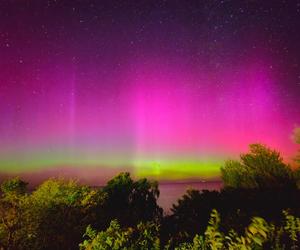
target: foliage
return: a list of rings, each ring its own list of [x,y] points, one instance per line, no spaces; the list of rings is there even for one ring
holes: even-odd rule
[[[79,186],[76,182],[52,179],[45,182],[35,191],[29,194],[23,192],[24,182],[12,179],[9,186],[6,181],[2,186],[6,187],[6,192],[2,193],[0,210],[2,221],[0,224],[0,241],[5,249],[68,249],[77,245],[80,240],[82,233],[90,222],[89,219],[93,214],[90,207],[100,203],[100,199],[95,191],[85,186]]]
[[[223,182],[225,187],[242,188],[271,188],[286,187],[288,186],[293,187],[296,185],[290,167],[284,163],[280,153],[265,146],[260,144],[252,144],[248,147],[250,148],[250,152],[245,154],[240,154],[240,161],[229,160],[225,164],[221,169],[221,174]]]
[[[117,249],[124,249],[128,250],[139,249],[157,249],[194,250],[239,250],[286,249],[298,249],[300,245],[298,241],[300,234],[300,218],[297,218],[284,211],[284,220],[282,225],[277,226],[267,223],[262,217],[253,217],[250,224],[245,228],[244,232],[241,236],[235,230],[231,230],[226,234],[219,229],[221,219],[219,213],[214,209],[211,214],[207,228],[204,235],[196,234],[191,242],[184,242],[172,248],[169,244],[164,246],[160,243],[159,236],[159,226],[152,223],[140,223],[137,227],[131,228],[121,228],[117,221],[112,221],[108,229],[104,231],[98,232],[88,227],[84,236],[88,238],[80,245],[80,250],[94,250]],[[287,236],[290,240],[287,241]]]
[[[179,246],[175,247],[175,250],[197,250],[199,249],[204,250],[208,250],[204,236],[196,234],[194,238],[193,237],[193,242],[185,242],[180,244]]]
[[[179,238],[179,241],[191,240],[191,236],[197,233],[197,232],[204,233],[209,219],[210,214],[213,208],[218,208],[220,200],[220,193],[216,191],[209,191],[205,190],[201,191],[190,189],[183,196],[182,198],[178,200],[178,204],[174,204],[171,210],[172,214],[166,217],[164,227],[168,231],[170,231],[173,235],[178,234]]]
[[[232,230],[225,234],[219,230],[220,215],[213,209],[209,223],[204,236],[200,235],[196,235],[192,243],[183,243],[174,249],[181,250],[193,249],[208,250],[249,250],[256,249],[254,250],[267,249],[298,249],[300,245],[298,241],[300,236],[300,218],[296,218],[285,211],[283,213],[285,217],[283,225],[277,227],[272,224],[268,224],[263,218],[257,217],[253,217],[249,226],[246,227],[243,235],[239,235],[236,231]],[[288,236],[290,240],[286,242],[286,236]]]
[[[23,233],[24,233],[23,226],[23,220],[21,219],[24,215],[24,204],[26,203],[27,197],[25,193],[27,184],[17,177],[10,180],[7,180],[2,183],[1,188],[2,193],[0,200],[0,219],[1,217],[0,226],[0,248],[7,249],[16,249],[19,244],[24,240]]]
[[[142,221],[159,221],[162,211],[157,204],[156,201],[159,194],[157,183],[150,182],[145,179],[133,181],[128,173],[124,173],[117,176],[113,179],[109,181],[105,187],[100,189],[93,189],[87,186],[81,185],[72,180],[68,181],[61,179],[50,179],[44,182],[31,193],[26,193],[26,183],[17,178],[3,182],[1,188],[2,192],[0,202],[0,248],[9,249],[76,249],[87,226],[90,224],[97,229],[102,229],[108,226],[111,220],[120,218],[122,226],[129,224],[135,225]]]
[[[295,161],[297,165],[297,167],[294,172],[294,176],[296,180],[298,188],[300,188],[300,150],[298,150],[298,153],[295,158]],[[299,127],[294,130],[294,141],[298,144],[300,144],[300,129]]]
[[[294,139],[297,144],[300,144],[300,127],[299,127],[295,129],[294,132]]]
[[[1,190],[2,194],[6,196],[10,194],[20,195],[25,193],[28,183],[27,183],[23,181],[18,177],[14,177],[16,178],[9,179],[4,181],[1,185]]]
[[[89,226],[86,231],[85,236],[89,237],[89,239],[84,241],[83,244],[80,245],[80,249],[102,250],[107,249],[122,249],[127,248],[126,244],[127,245],[129,240],[132,233],[131,229],[126,230],[122,230],[119,225],[117,221],[113,220],[107,230],[98,233]]]
[[[153,250],[160,249],[159,228],[156,224],[148,222],[149,223],[140,223],[134,228],[130,228],[132,227],[122,229],[117,221],[113,220],[108,228],[104,231],[98,232],[98,233],[89,226],[87,227],[86,232],[84,236],[88,238],[80,245],[80,249],[85,250],[111,250],[126,249],[130,250],[137,249],[144,250],[151,249]]]
[[[71,246],[76,244],[86,227],[91,221],[91,217],[95,216],[93,208],[99,206],[105,202],[105,196],[98,192],[89,188],[90,187],[78,185],[75,181],[65,181],[61,179],[51,179],[46,181],[35,191],[30,195],[30,203],[28,208],[28,212],[30,219],[30,225],[29,229],[35,237],[32,244],[36,246],[43,245],[44,248],[51,249],[66,249]]]
[[[284,229],[287,233],[292,243],[291,249],[298,249],[297,246],[298,241],[300,238],[300,218],[297,218],[292,215],[291,215],[286,211],[282,212],[284,213],[286,223],[285,224]]]
[[[215,209],[221,214],[222,218],[219,227],[221,231],[228,232],[233,228],[238,234],[242,234],[251,221],[253,217],[260,217],[279,225],[282,221],[282,210],[288,210],[299,217],[300,213],[300,190],[287,188],[273,189],[234,189],[226,188],[218,192],[205,190],[201,191],[195,190],[188,190],[186,194],[179,200],[177,204],[173,205],[172,213],[164,217],[162,224],[162,243],[167,244],[170,238],[172,239],[170,243],[171,248],[182,243],[192,241],[194,235],[199,234],[204,234],[209,220],[211,211]]]
[[[245,250],[258,249],[262,248],[263,244],[267,239],[268,233],[268,225],[264,219],[258,217],[254,217],[251,224],[245,229],[245,235],[239,236],[234,230],[230,230],[228,235],[224,235],[219,229],[220,220],[220,216],[216,210],[212,210],[211,217],[209,221],[209,224],[205,233],[205,242],[208,249],[215,250],[227,249],[232,250],[241,250],[239,249]]]
[[[244,236],[238,236],[236,232],[232,231],[229,234],[226,238],[228,242],[227,241],[227,246],[229,250],[244,250],[259,249],[263,249],[263,245],[267,240],[268,239],[269,227],[265,220],[259,217],[254,217],[251,224],[245,229],[245,233]]]
[[[103,188],[103,192],[107,194],[106,210],[105,211],[106,216],[109,221],[113,219],[117,219],[123,226],[129,226],[134,225],[141,221],[155,220],[159,220],[162,214],[162,209],[157,205],[157,201],[159,194],[158,186],[157,182],[151,182],[144,178],[136,181],[132,180],[129,173],[121,173],[107,183],[107,185]],[[119,209],[114,209],[117,207]]]
[[[223,234],[219,231],[220,217],[217,211],[215,210],[213,210],[210,217],[209,224],[205,232],[205,235],[207,244],[211,250],[218,250],[223,248],[224,242],[224,238]]]
[[[158,206],[157,201],[159,194],[158,184],[147,179],[133,180],[128,173],[121,173],[108,182],[103,188],[93,188],[80,184],[73,180],[55,179],[50,179],[44,182],[31,193],[27,189],[27,183],[17,177],[6,181],[1,184],[0,202],[0,249],[30,249],[34,250],[43,249],[77,249],[84,234],[84,241],[80,245],[81,250],[100,249],[175,249],[179,250],[192,249],[208,250],[267,249],[281,250],[286,249],[299,249],[300,245],[300,190],[296,188],[295,182],[300,171],[292,171],[288,165],[284,164],[279,153],[262,145],[256,144],[250,146],[250,153],[242,154],[240,161],[228,161],[222,169],[222,175],[226,187],[220,191],[196,190],[189,189],[177,203],[173,205],[170,214],[162,216],[162,209]]]

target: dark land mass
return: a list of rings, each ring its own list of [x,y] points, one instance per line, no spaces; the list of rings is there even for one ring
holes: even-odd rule
[[[56,168],[52,168],[40,170],[32,171],[9,173],[0,173],[0,182],[7,179],[17,176],[28,183],[29,190],[33,190],[44,181],[50,178],[56,178],[73,179],[78,180],[79,183],[88,185],[96,188],[104,186],[106,182],[121,172],[130,172],[130,167],[118,168],[110,168],[106,167],[96,168],[88,168],[84,172],[82,168],[70,167],[58,167]],[[201,190],[220,190],[223,184],[221,180],[216,178],[214,179],[201,179],[191,178],[193,179],[169,180],[159,180],[159,184],[160,196],[158,200],[159,205],[167,212],[168,212],[172,205],[177,202],[178,198],[180,197],[190,188]]]

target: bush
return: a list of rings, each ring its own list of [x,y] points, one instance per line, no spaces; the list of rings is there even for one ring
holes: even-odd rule
[[[169,244],[164,246],[160,244],[159,235],[159,226],[152,223],[145,224],[141,223],[136,227],[132,228],[121,228],[117,221],[112,221],[109,227],[104,231],[98,232],[88,227],[84,236],[89,238],[79,245],[81,250],[94,250],[117,249],[123,249],[132,250],[139,249],[143,250],[150,249],[157,249],[194,250],[234,250],[287,249],[298,249],[300,245],[299,241],[300,237],[300,219],[290,215],[287,211],[283,211],[284,217],[282,225],[275,226],[273,223],[267,223],[262,217],[253,217],[250,224],[244,230],[241,235],[232,229],[227,233],[220,231],[220,224],[221,220],[220,215],[216,210],[213,210],[210,216],[209,223],[204,234],[196,234],[191,242],[184,242],[171,248]]]
[[[84,235],[87,239],[80,245],[80,250],[111,250],[126,249],[153,250],[160,249],[159,230],[159,226],[153,223],[139,223],[136,227],[132,228],[121,228],[117,220],[113,220],[110,225],[105,231],[97,232],[88,226]]]

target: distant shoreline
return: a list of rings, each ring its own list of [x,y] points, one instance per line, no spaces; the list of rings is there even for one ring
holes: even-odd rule
[[[208,183],[215,183],[217,184],[222,182],[219,176],[213,176],[209,177],[205,175],[191,176],[190,177],[184,176],[182,178],[178,177],[178,179],[173,178],[167,179],[165,177],[155,176],[136,176],[130,167],[114,168],[105,167],[93,168],[81,168],[73,167],[64,166],[60,167],[56,167],[37,170],[31,170],[19,172],[10,172],[0,171],[0,182],[4,181],[3,180],[18,176],[25,181],[29,183],[27,188],[33,189],[44,181],[50,178],[54,178],[73,179],[77,181],[81,184],[96,187],[100,187],[105,185],[109,180],[113,178],[117,175],[122,172],[130,172],[133,179],[137,179],[146,178],[151,181],[157,181],[160,186],[165,185],[196,185]]]

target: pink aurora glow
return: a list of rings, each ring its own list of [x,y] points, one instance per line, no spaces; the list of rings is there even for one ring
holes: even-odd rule
[[[28,167],[23,160],[25,153],[34,162],[37,155],[42,154],[46,161],[51,158],[58,158],[54,165],[60,166],[69,165],[73,157],[76,164],[84,166],[91,164],[110,166],[120,165],[129,166],[144,159],[155,161],[189,159],[193,161],[201,159],[225,159],[236,156],[247,149],[248,144],[258,142],[263,143],[280,150],[288,160],[296,152],[296,146],[289,137],[298,120],[287,117],[285,113],[286,105],[279,96],[280,92],[276,83],[276,78],[265,63],[246,63],[214,72],[200,65],[195,68],[189,68],[178,63],[167,64],[165,59],[132,63],[131,68],[124,68],[121,75],[115,78],[115,85],[109,86],[103,84],[96,73],[90,75],[89,80],[95,84],[90,84],[77,77],[74,69],[56,72],[50,76],[45,74],[42,89],[39,84],[31,79],[23,79],[26,84],[8,88],[9,94],[5,94],[6,102],[10,103],[10,110],[3,110],[2,116],[7,123],[1,123],[2,138],[0,146],[3,156],[7,151],[9,156],[17,160],[20,166]],[[35,98],[31,98],[33,91],[40,92]]]
[[[217,76],[208,72],[198,72],[191,77],[191,75],[183,75],[180,69],[167,70],[161,65],[153,67],[147,72],[138,69],[135,76],[135,80],[131,90],[132,96],[132,103],[134,111],[136,145],[138,153],[149,152],[159,156],[167,152],[174,154],[186,153],[193,155],[237,155],[247,149],[248,144],[257,142],[264,143],[280,150],[287,156],[291,156],[295,151],[295,146],[291,140],[290,135],[296,121],[286,119],[284,112],[284,107],[280,102],[274,79],[266,67],[262,65],[243,65]]]

